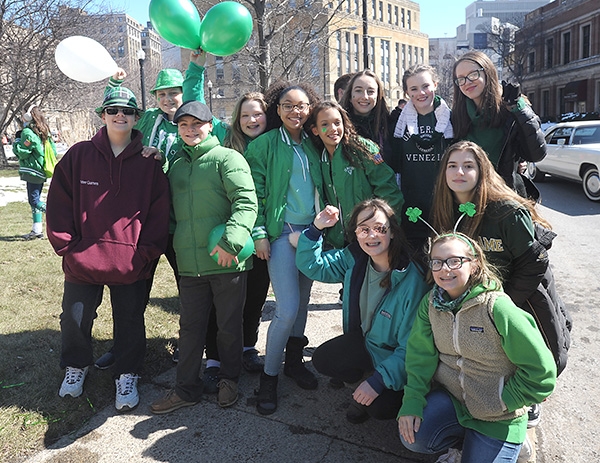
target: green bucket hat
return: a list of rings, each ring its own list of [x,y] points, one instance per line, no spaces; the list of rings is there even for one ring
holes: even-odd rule
[[[98,115],[101,115],[105,108],[113,106],[136,109],[139,115],[143,111],[138,107],[136,98],[133,92],[128,88],[119,86],[111,88],[105,92],[104,99],[102,105],[95,110]]]
[[[172,69],[168,68],[160,71],[157,77],[155,85],[151,92],[154,95],[156,91],[161,89],[182,87],[184,78],[181,72],[176,69]]]

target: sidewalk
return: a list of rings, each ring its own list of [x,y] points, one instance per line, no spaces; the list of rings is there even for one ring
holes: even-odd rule
[[[79,431],[62,439],[50,448],[29,459],[28,463],[72,463],[160,462],[181,463],[208,462],[249,462],[272,463],[289,462],[328,463],[349,462],[405,463],[414,462],[433,463],[435,458],[421,456],[407,451],[399,441],[396,422],[370,420],[360,425],[353,425],[346,421],[345,412],[351,400],[351,386],[337,391],[328,386],[328,378],[319,376],[319,388],[314,391],[306,391],[299,388],[282,373],[279,382],[279,408],[273,415],[263,416],[257,413],[253,391],[258,385],[258,376],[244,373],[240,380],[240,398],[232,408],[221,409],[216,402],[216,395],[205,395],[205,400],[195,406],[181,409],[167,415],[152,415],[148,406],[174,384],[175,372],[174,368],[150,382],[140,386],[141,403],[136,410],[127,414],[118,414],[112,405],[101,411]],[[314,283],[306,333],[311,343],[305,350],[305,361],[309,361],[312,350],[321,343],[342,332],[340,307],[337,303],[339,286]],[[264,341],[275,303],[271,300],[266,304],[260,331],[259,348],[264,354]],[[106,374],[94,370],[91,375]]]

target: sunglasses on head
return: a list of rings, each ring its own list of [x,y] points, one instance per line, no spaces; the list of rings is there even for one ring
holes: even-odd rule
[[[111,115],[117,115],[120,110],[124,115],[129,116],[136,114],[136,110],[132,108],[112,107],[108,107],[104,110],[106,114]]]

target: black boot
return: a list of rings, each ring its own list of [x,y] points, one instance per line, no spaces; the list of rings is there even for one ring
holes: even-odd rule
[[[259,413],[263,415],[269,415],[275,412],[277,408],[277,390],[278,376],[270,376],[262,371],[260,378],[259,390],[257,392],[257,401],[256,406]]]
[[[303,357],[303,349],[308,343],[308,339],[304,336],[302,337],[289,337],[286,347],[284,371],[285,375],[294,379],[299,387],[309,390],[317,389],[318,385],[318,381],[314,374],[305,367]]]

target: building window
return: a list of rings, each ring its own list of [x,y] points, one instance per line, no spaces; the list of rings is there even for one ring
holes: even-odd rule
[[[474,48],[480,50],[485,49],[489,48],[488,47],[487,33],[474,33],[474,38],[473,36],[474,44]]]
[[[581,38],[582,48],[581,57],[582,59],[591,57],[591,46],[590,42],[591,36],[591,27],[589,24],[582,27],[581,32]]]
[[[422,48],[420,48],[420,63],[423,64],[425,63],[424,56],[424,49]]]
[[[382,78],[384,85],[389,87],[390,79],[390,71],[389,67],[390,55],[390,42],[387,40],[381,40],[381,52],[382,74]]]
[[[570,56],[571,36],[570,32],[567,32],[563,34],[562,41],[562,47],[563,63],[561,64],[567,64],[571,61]]]
[[[411,11],[409,10],[407,10],[407,22],[406,20],[407,25],[407,29],[411,29]]]
[[[376,6],[377,1],[376,0],[372,0],[372,19],[376,20],[377,18],[377,4]]]
[[[384,10],[383,6],[383,2],[381,1],[379,1],[379,21],[383,22],[384,18],[383,10]]]
[[[395,55],[396,75],[396,81],[397,83],[401,81],[401,77],[400,52],[400,44],[396,42],[395,47]]]
[[[350,31],[345,33],[346,51],[346,72],[349,73],[351,72],[351,35]]]
[[[408,65],[411,66],[413,64],[412,59],[412,47],[410,44],[408,47]]]
[[[388,9],[387,7],[388,13],[388,23],[391,24],[392,24],[392,5],[390,4],[388,4]]]
[[[398,6],[394,6],[394,22],[393,20],[394,25],[398,26],[399,22],[399,11]]]
[[[341,76],[343,74],[342,69],[342,61],[341,40],[341,33],[339,30],[336,34],[337,50],[337,67],[338,71],[337,72],[338,76]]]
[[[407,67],[406,64],[406,45],[404,44],[402,44],[402,52],[401,56],[403,72]]]
[[[224,62],[223,57],[219,56],[215,56],[216,72],[216,78],[217,80],[222,79],[224,79]]]
[[[535,72],[535,54],[534,52],[530,52],[528,56],[528,73],[532,73]]]
[[[354,6],[355,4],[354,10],[354,14],[358,16],[360,13],[359,0],[354,0]]]
[[[551,38],[546,40],[546,68],[550,70],[553,66],[554,44],[553,38]]]
[[[354,34],[354,52],[355,50],[354,57],[354,72],[358,72],[359,68],[359,34]]]
[[[373,72],[376,72],[375,59],[375,39],[371,37],[370,39],[369,37],[369,55],[372,59],[371,67]]]
[[[404,28],[405,28],[405,10],[403,7],[401,10],[401,27]]]

